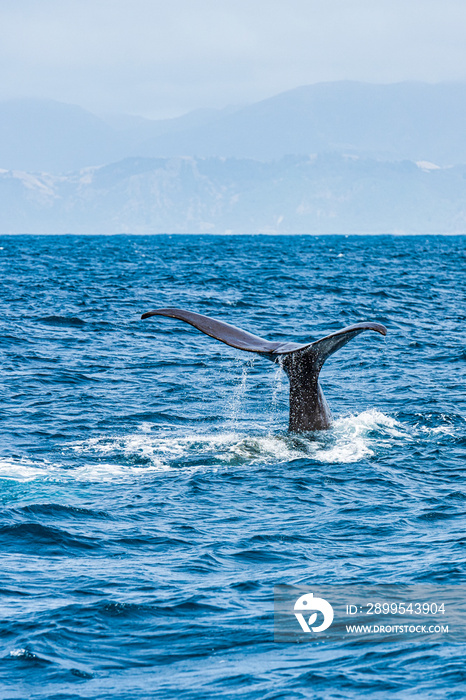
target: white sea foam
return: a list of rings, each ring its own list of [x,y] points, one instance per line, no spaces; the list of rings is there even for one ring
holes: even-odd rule
[[[432,427],[432,426],[421,425],[416,426],[419,432],[429,435],[441,435],[454,436],[456,431],[454,425],[448,424],[447,423],[442,425]]]
[[[436,434],[443,434],[453,436],[455,433],[455,427],[451,425],[441,425],[443,426],[439,426],[428,429],[425,429],[425,431],[435,435]]]
[[[374,454],[379,443],[384,443],[394,438],[412,439],[403,426],[394,419],[376,410],[370,410],[357,415],[352,415],[337,419],[331,430],[306,436],[276,435],[254,435],[241,433],[235,430],[219,433],[180,435],[156,434],[148,432],[133,434],[116,440],[94,438],[74,445],[73,449],[80,453],[93,452],[115,457],[121,456],[130,461],[143,461],[159,469],[169,469],[175,462],[189,461],[189,457],[196,457],[196,463],[202,458],[222,464],[248,463],[252,464],[291,461],[307,457],[322,462],[333,463],[354,462]]]
[[[373,456],[376,452],[378,446],[385,445],[395,438],[411,439],[407,432],[403,430],[403,426],[394,419],[376,410],[372,409],[356,415],[350,415],[336,420],[331,431],[325,435],[325,444],[322,448],[318,448],[313,456],[319,461],[331,463],[341,463],[356,462],[363,458]]]
[[[100,482],[126,480],[169,470],[231,468],[240,465],[261,465],[308,459],[322,463],[351,463],[373,456],[381,446],[389,447],[394,439],[413,440],[404,426],[391,417],[375,410],[371,410],[337,419],[331,430],[305,435],[272,434],[252,435],[233,430],[216,433],[200,433],[180,434],[157,430],[149,423],[143,423],[138,431],[127,435],[94,437],[69,444],[62,452],[63,461],[51,463],[11,459],[0,461],[0,478],[23,482],[38,479],[50,481],[77,481]]]
[[[15,481],[24,482],[30,481],[40,477],[47,477],[50,465],[43,462],[35,463],[30,460],[9,458],[11,459],[4,459],[0,461],[0,479],[10,479]]]
[[[152,462],[143,466],[131,464],[100,461],[96,463],[89,462],[72,468],[66,463],[40,461],[35,463],[31,460],[15,459],[0,460],[0,480],[9,480],[19,482],[27,482],[37,480],[53,482],[82,481],[87,482],[102,482],[120,480],[152,472],[158,472],[166,470],[169,466],[156,459]],[[117,449],[115,442],[113,448],[108,448],[113,457]],[[83,453],[92,449],[91,445],[83,449]]]

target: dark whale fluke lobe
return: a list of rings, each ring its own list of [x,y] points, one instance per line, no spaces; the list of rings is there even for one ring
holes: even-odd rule
[[[181,320],[193,326],[207,335],[221,341],[230,346],[244,351],[257,353],[274,362],[280,362],[290,381],[290,412],[289,431],[294,432],[328,429],[332,422],[331,414],[318,380],[319,373],[326,359],[358,335],[367,330],[373,330],[385,336],[388,330],[382,324],[375,322],[366,322],[358,323],[331,334],[315,342],[304,344],[276,342],[266,340],[229,324],[197,313],[175,308],[163,308],[144,313],[140,318],[144,319],[154,316],[163,316]]]

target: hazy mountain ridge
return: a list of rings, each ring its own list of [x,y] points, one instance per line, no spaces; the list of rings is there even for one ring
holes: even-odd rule
[[[273,160],[291,154],[298,155],[323,152],[347,153],[386,160],[426,160],[445,165],[456,164],[466,162],[466,143],[464,128],[466,121],[466,84],[445,84],[403,83],[388,85],[375,85],[346,81],[300,87],[220,117],[212,123],[171,134],[156,137],[141,144],[136,155],[155,156],[191,155],[196,156],[219,156]]]
[[[408,161],[390,163],[332,154],[310,157],[288,157],[269,163],[254,160],[215,158],[126,159],[106,166],[85,169],[68,175],[33,174],[20,171],[1,171],[0,176],[0,232],[5,233],[174,233],[178,232],[209,233],[394,233],[457,233],[466,231],[466,166],[434,168],[427,163],[416,164]]]
[[[127,115],[114,115],[104,120],[79,107],[46,100],[18,100],[0,103],[0,168],[59,173],[100,165],[129,157],[172,157],[179,156],[244,158],[272,161],[286,156],[325,152],[346,153],[383,160],[427,160],[444,166],[466,162],[466,139],[463,132],[466,119],[466,83],[443,84],[407,83],[380,85],[351,82],[335,82],[300,87],[260,102],[239,108],[197,110],[177,118],[156,121]]]
[[[100,118],[76,106],[41,100],[18,100],[0,105],[0,232],[74,233],[231,232],[238,233],[275,232],[293,233],[406,232],[466,232],[466,145],[466,85],[409,83],[383,85],[343,82],[301,87],[246,107],[217,110],[199,110],[176,119],[155,121],[126,115]]]

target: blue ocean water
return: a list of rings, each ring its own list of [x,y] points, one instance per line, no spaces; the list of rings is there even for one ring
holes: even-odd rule
[[[340,236],[254,237],[168,236],[0,237],[2,396],[0,411],[1,575],[0,678],[1,698],[244,698],[248,699],[355,698],[462,698],[466,697],[465,645],[437,641],[326,641],[299,645],[273,642],[273,587],[280,584],[466,584],[465,360],[465,237],[352,237]],[[387,338],[365,332],[328,360],[320,379],[336,420],[329,432],[295,436],[287,434],[288,382],[279,367],[210,339],[184,323],[162,317],[140,321],[142,311],[172,305],[210,315],[269,339],[307,342],[361,320],[377,320],[388,326]]]

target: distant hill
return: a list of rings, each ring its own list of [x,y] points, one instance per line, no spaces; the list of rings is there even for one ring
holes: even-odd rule
[[[157,120],[153,120],[132,115],[112,114],[102,115],[102,119],[117,132],[119,138],[122,138],[130,150],[134,146],[138,147],[147,140],[188,131],[207,126],[227,115],[233,114],[238,108],[228,107],[222,110],[216,109],[198,109],[176,118]]]
[[[183,132],[206,126],[223,116],[231,113],[234,108],[196,110],[178,118],[161,120],[152,120],[130,115],[109,115],[99,117],[80,107],[51,100],[24,99],[0,102],[0,168],[53,173],[58,174],[107,163],[145,151],[144,141],[158,138],[175,137],[178,132]]]
[[[384,162],[334,154],[323,154],[315,157],[289,156],[274,162],[217,158],[126,159],[106,166],[87,169],[65,176],[6,171],[0,172],[0,233],[221,233],[418,233],[466,233],[466,166],[439,168],[427,162]]]
[[[49,100],[26,99],[0,102],[0,168],[52,172],[57,173],[105,163],[125,155],[120,139],[104,121],[80,107]]]
[[[428,160],[443,165],[466,162],[466,84],[447,84],[403,83],[387,85],[377,85],[353,82],[333,82],[301,87],[281,94],[226,115],[209,124],[155,137],[142,143],[135,155],[152,156],[175,156],[180,155],[249,158],[264,160],[276,159],[291,154],[298,155],[325,152],[345,153],[388,160]]]
[[[408,160],[425,160],[444,166],[466,162],[466,84],[444,84],[406,83],[379,85],[351,82],[334,82],[301,87],[245,107],[222,110],[198,110],[178,118],[158,121],[127,115],[114,115],[100,118],[79,107],[46,100],[19,100],[0,103],[0,168],[53,173],[61,173],[99,165],[129,157],[219,157],[268,161],[280,159],[287,155],[306,155],[318,153],[346,154],[387,161]]]

